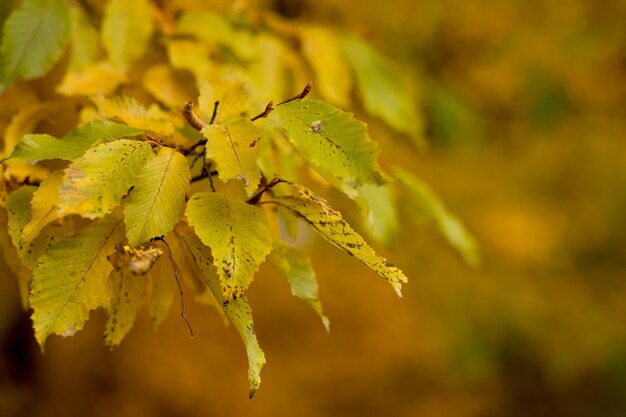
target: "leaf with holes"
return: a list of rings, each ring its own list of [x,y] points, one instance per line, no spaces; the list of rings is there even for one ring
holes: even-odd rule
[[[270,202],[286,209],[295,216],[301,219],[330,243],[358,259],[392,285],[397,294],[401,297],[401,290],[402,284],[408,282],[403,272],[383,258],[377,255],[374,251],[342,218],[341,214],[331,208],[325,200],[315,195],[308,189],[300,185],[292,183],[291,184],[298,192],[299,196],[280,196]]]

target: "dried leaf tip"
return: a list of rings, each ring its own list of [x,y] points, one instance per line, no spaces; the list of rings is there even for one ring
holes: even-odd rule
[[[187,122],[194,128],[199,131],[200,131],[205,127],[205,123],[193,112],[193,103],[190,101],[183,106],[182,112],[183,116]]]

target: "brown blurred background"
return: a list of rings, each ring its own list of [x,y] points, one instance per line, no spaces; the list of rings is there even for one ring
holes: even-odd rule
[[[263,3],[286,17],[347,29],[362,34],[415,79],[427,129],[428,149],[416,153],[410,139],[389,133],[377,120],[369,120],[371,135],[382,143],[382,166],[401,165],[427,181],[476,236],[483,250],[484,264],[480,270],[469,269],[437,233],[406,220],[395,248],[385,252],[411,279],[399,300],[384,282],[358,262],[316,239],[309,248],[318,276],[321,298],[332,325],[329,335],[306,304],[292,297],[287,283],[265,264],[249,290],[259,339],[268,359],[261,389],[252,401],[247,400],[246,356],[238,335],[209,307],[190,305],[187,311],[197,336],[191,339],[175,305],[165,325],[152,334],[145,311],[119,350],[107,351],[102,340],[104,312],[93,312],[85,330],[70,338],[51,337],[45,356],[36,347],[27,314],[21,311],[16,282],[0,261],[0,416],[392,416],[626,416],[626,8],[626,3],[618,0],[592,1],[489,0],[315,1],[293,2],[278,0]],[[329,195],[345,213],[357,210],[338,195]],[[413,215],[409,205],[399,204],[405,220]]]

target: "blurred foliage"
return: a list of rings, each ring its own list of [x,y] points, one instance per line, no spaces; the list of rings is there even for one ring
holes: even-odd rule
[[[381,165],[398,167],[425,180],[474,233],[483,250],[483,267],[469,270],[430,227],[403,221],[393,244],[397,262],[411,279],[401,302],[356,261],[333,255],[332,249],[315,241],[308,243],[333,331],[327,336],[312,313],[289,296],[289,287],[266,266],[250,289],[249,299],[255,310],[258,337],[273,365],[264,374],[265,385],[253,402],[244,402],[235,386],[245,387],[245,360],[236,335],[215,316],[205,320],[206,307],[195,305],[187,311],[199,336],[189,341],[179,320],[171,314],[157,333],[151,333],[147,314],[141,316],[135,330],[116,352],[104,349],[100,331],[106,319],[101,312],[94,313],[84,332],[69,340],[52,340],[45,356],[38,354],[28,318],[21,310],[16,279],[0,280],[0,415],[208,415],[228,413],[233,415],[564,416],[623,416],[626,412],[626,262],[626,144],[620,139],[626,131],[625,3],[619,0],[554,2],[513,0],[505,2],[449,0],[343,2],[270,0],[235,9],[265,16],[275,13],[298,28],[314,25],[361,35],[393,61],[409,82],[424,116],[427,150],[415,153],[415,143],[356,107],[358,117],[368,121],[371,135],[382,143]],[[6,103],[27,107],[49,95],[44,83],[59,83],[54,72],[0,104],[0,114],[12,114]],[[41,106],[31,110],[46,132],[74,117],[66,112]],[[191,11],[209,7],[220,12],[233,12],[230,2],[181,0],[166,3]],[[399,219],[411,219],[415,214],[414,204],[399,204]],[[97,12],[104,2],[88,0],[82,2]],[[355,275],[363,275],[362,285],[354,285]],[[112,79],[118,75],[101,67]]]

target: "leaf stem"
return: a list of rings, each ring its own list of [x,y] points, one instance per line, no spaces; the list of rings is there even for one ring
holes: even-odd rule
[[[277,105],[279,106],[288,103],[292,101],[305,98],[310,92],[312,88],[312,83],[313,82],[309,81],[302,91],[298,94],[297,95],[282,102]]]
[[[266,106],[263,112],[254,117],[249,120],[254,121],[260,118],[264,118],[268,116],[274,108],[273,101],[272,99]]]
[[[279,177],[275,177],[268,183],[262,184],[259,188],[246,202],[253,205],[258,203],[264,193],[270,190],[275,186],[280,183],[287,182],[287,181]]]

